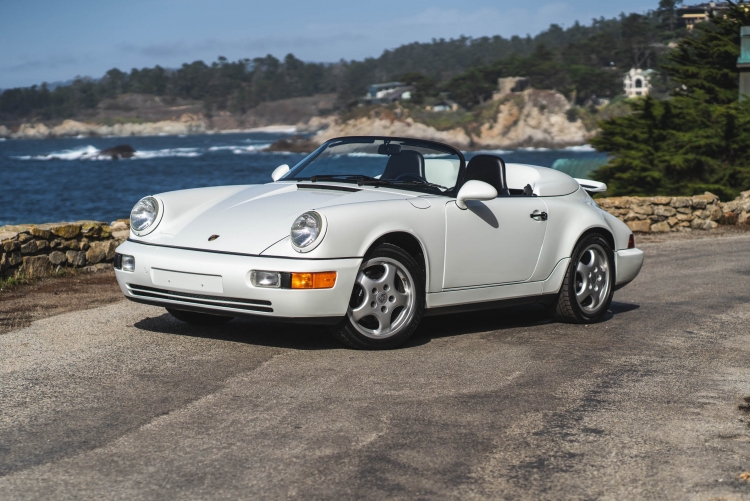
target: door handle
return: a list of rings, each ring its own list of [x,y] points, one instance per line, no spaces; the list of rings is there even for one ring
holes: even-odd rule
[[[531,218],[536,220],[539,221],[547,221],[549,215],[545,212],[541,212],[537,210],[535,210],[530,216]]]

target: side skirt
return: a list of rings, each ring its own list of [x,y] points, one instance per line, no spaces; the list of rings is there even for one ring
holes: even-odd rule
[[[508,307],[533,304],[540,304],[545,305],[552,304],[557,297],[556,293],[546,294],[522,297],[504,299],[475,303],[471,303],[431,308],[425,310],[424,317],[443,315]]]

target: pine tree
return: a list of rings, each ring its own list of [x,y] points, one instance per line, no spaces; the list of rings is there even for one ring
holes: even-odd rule
[[[611,160],[594,175],[608,184],[610,195],[691,195],[709,190],[725,199],[734,197],[740,191],[750,189],[750,101],[738,102],[738,78],[735,66],[739,51],[739,33],[741,25],[750,25],[750,9],[743,4],[732,4],[724,16],[711,17],[711,22],[698,25],[693,36],[683,40],[675,51],[668,56],[670,62],[663,69],[679,86],[668,101],[657,101],[650,97],[631,102],[633,114],[600,123],[601,132],[592,142],[597,149],[611,154]]]
[[[669,26],[669,31],[673,32],[675,27],[677,5],[682,4],[682,0],[660,0],[659,5],[657,11],[662,21]]]

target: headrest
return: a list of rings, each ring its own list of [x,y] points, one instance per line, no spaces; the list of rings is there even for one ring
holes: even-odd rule
[[[482,181],[491,185],[497,190],[499,196],[509,196],[510,194],[508,189],[504,161],[500,157],[492,155],[481,154],[473,157],[469,162],[466,169],[465,181],[474,180]]]
[[[391,155],[381,176],[381,179],[395,179],[404,174],[412,174],[424,177],[425,173],[424,164],[424,158],[422,154],[416,151],[410,150],[401,150],[400,153]]]

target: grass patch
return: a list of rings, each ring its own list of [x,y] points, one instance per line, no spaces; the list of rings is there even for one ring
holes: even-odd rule
[[[0,293],[5,292],[24,285],[28,285],[45,278],[59,278],[73,276],[83,272],[83,268],[72,268],[60,267],[59,269],[53,270],[51,274],[45,277],[34,278],[30,278],[22,274],[16,276],[4,278],[0,278]]]
[[[11,277],[7,278],[0,278],[0,293],[11,289],[21,285],[29,283],[29,280],[21,277]]]

